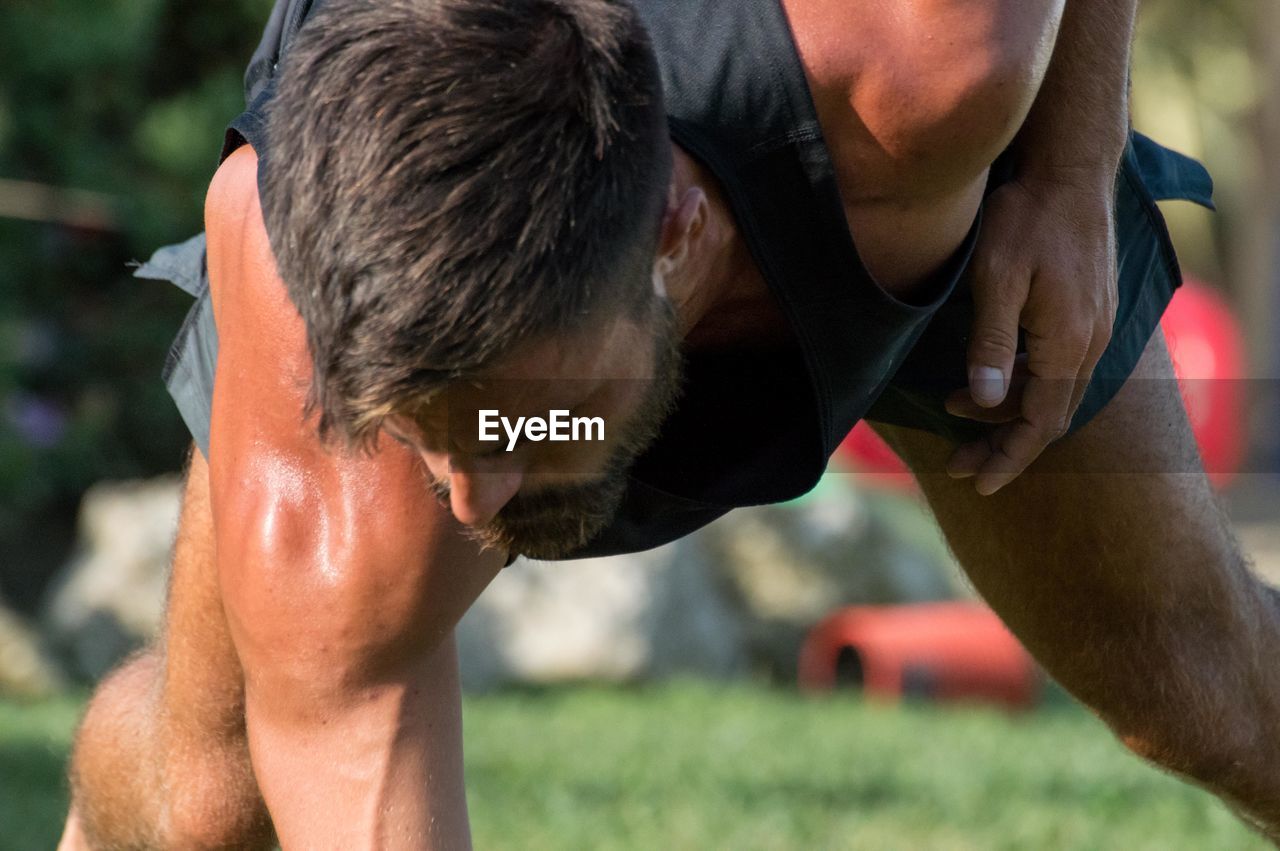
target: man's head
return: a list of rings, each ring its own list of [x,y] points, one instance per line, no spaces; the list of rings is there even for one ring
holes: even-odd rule
[[[535,371],[528,378],[553,381],[609,379],[591,348],[613,346],[630,334],[626,383],[660,378],[666,385],[630,395],[616,410],[618,432],[633,437],[589,469],[579,460],[559,489],[593,487],[620,478],[619,466],[639,452],[639,437],[655,433],[654,413],[668,411],[676,388],[670,308],[653,285],[653,266],[672,164],[657,64],[637,13],[620,0],[326,0],[290,45],[268,113],[268,149],[260,152],[263,212],[279,272],[306,325],[314,371],[311,401],[322,434],[370,448],[389,417],[416,421],[441,398],[478,381],[496,382],[522,352]],[[529,507],[537,487],[525,487],[507,515],[546,513]],[[586,348],[585,359],[547,357],[547,349]]]

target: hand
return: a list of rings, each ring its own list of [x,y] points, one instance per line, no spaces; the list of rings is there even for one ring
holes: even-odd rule
[[[947,472],[955,478],[974,477],[979,494],[992,494],[1022,473],[1050,443],[1065,433],[1096,365],[1109,341],[1117,308],[1116,253],[1113,213],[1113,174],[1070,175],[1066,177],[1022,178],[999,187],[986,200],[982,233],[974,255],[971,284],[976,314],[968,351],[969,388],[948,398],[947,408],[953,414],[996,424],[986,440],[960,446],[948,462]],[[1019,373],[1019,392],[1011,395],[1019,327],[1025,328],[1027,353]]]

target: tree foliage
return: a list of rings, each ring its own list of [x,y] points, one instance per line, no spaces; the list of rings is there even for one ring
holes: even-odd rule
[[[241,75],[271,6],[266,0],[5,0],[0,29],[0,178],[105,194],[114,226],[95,229],[0,217],[0,591],[21,605],[32,606],[46,578],[66,554],[79,495],[96,479],[146,476],[178,467],[189,439],[158,378],[166,350],[191,299],[163,283],[132,279],[127,264],[162,244],[184,238],[201,229],[202,193],[215,167],[226,123],[242,108]]]

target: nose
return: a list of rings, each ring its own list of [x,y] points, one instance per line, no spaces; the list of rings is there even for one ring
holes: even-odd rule
[[[491,521],[521,487],[524,473],[517,471],[483,471],[456,469],[449,472],[451,510],[457,520],[465,525],[482,525]]]

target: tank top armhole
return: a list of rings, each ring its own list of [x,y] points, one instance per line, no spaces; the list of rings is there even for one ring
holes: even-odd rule
[[[219,159],[219,165],[223,162],[233,153],[241,147],[249,143],[242,134],[232,126],[227,128],[225,133],[223,145]]]

